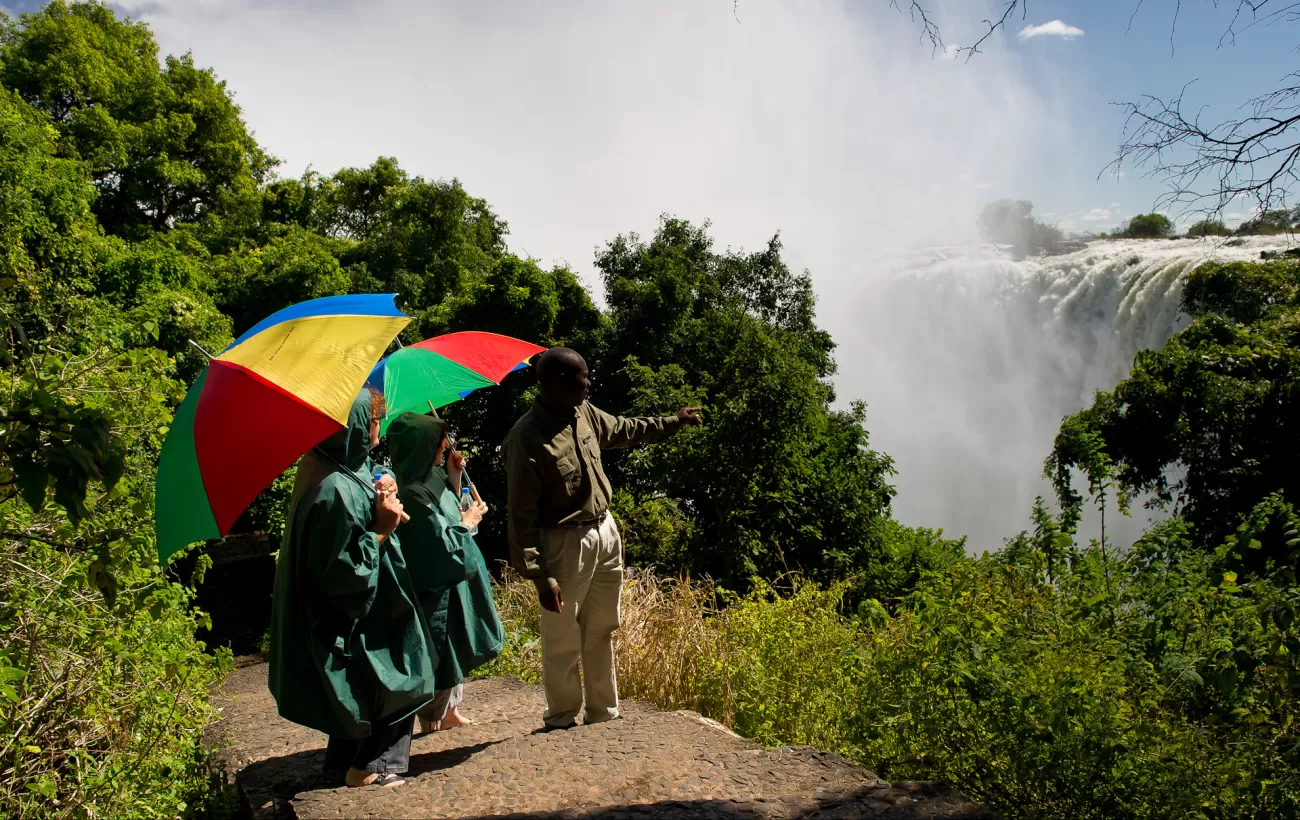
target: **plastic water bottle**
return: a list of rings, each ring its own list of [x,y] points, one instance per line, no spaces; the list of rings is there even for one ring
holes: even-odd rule
[[[460,508],[463,512],[467,510],[472,506],[473,500],[469,486],[462,486],[460,498]],[[479,527],[475,526],[470,532],[471,535],[476,535]]]

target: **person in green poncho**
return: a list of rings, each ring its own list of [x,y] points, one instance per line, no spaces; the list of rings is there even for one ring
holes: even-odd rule
[[[269,687],[282,717],[329,735],[324,765],[328,773],[346,769],[346,785],[401,785],[408,766],[414,715],[432,701],[438,657],[422,621],[418,599],[395,529],[403,512],[391,475],[375,483],[369,453],[378,437],[375,395],[363,390],[353,402],[346,428],[324,440],[300,461],[276,570],[270,642]]]
[[[463,475],[463,457],[457,452],[449,452],[446,423],[438,417],[407,412],[394,419],[387,430],[388,449],[396,475],[401,500],[411,519],[398,526],[430,636],[439,658],[435,675],[436,693],[433,702],[419,713],[422,731],[454,728],[468,722],[456,711],[463,694],[462,680],[476,668],[498,657],[506,633],[495,606],[487,566],[470,532],[476,527],[488,509],[481,501],[462,511],[457,502]]]

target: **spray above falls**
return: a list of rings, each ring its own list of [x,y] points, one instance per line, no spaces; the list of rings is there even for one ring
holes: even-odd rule
[[[877,262],[853,294],[821,299],[819,311],[838,344],[836,385],[840,401],[866,400],[872,446],[896,460],[894,515],[906,524],[943,528],[947,536],[967,535],[971,552],[998,549],[1004,539],[1029,526],[1029,512],[1035,495],[1053,497],[1041,470],[1062,418],[1090,404],[1095,391],[1109,389],[1126,377],[1138,350],[1159,348],[1189,320],[1179,309],[1184,277],[1198,266],[1213,261],[1259,260],[1261,250],[1285,247],[1287,237],[1260,237],[1230,245],[1200,240],[1097,240],[1070,254],[1016,260],[994,245],[930,246]],[[1152,514],[1138,505],[1129,519],[1107,513],[1107,539],[1125,547],[1145,529]],[[1099,536],[1095,523],[1084,517],[1081,539]]]

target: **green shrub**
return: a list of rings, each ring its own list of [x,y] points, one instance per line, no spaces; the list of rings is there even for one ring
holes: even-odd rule
[[[1124,228],[1117,232],[1118,236],[1129,238],[1164,238],[1174,235],[1174,224],[1164,214],[1155,213],[1133,216]]]
[[[64,408],[76,418],[94,420],[107,442],[108,461],[121,461],[121,479],[115,482],[87,455],[86,438],[75,432],[68,438],[48,415],[11,415],[0,441],[0,553],[0,815],[17,818],[182,816],[203,805],[211,774],[199,733],[213,717],[206,691],[226,667],[228,654],[209,655],[193,635],[207,617],[191,607],[193,590],[171,580],[157,564],[152,517],[153,463],[171,417],[167,404],[180,387],[166,376],[167,360],[157,351],[120,347],[116,332],[101,336],[93,323],[98,314],[72,311],[93,324],[57,329],[85,349],[64,355],[39,343],[24,367],[11,373],[17,394],[44,397],[38,407]],[[35,434],[46,461],[22,458],[22,442]],[[17,476],[27,482],[21,496],[12,489]]]
[[[667,709],[693,709],[767,745],[810,744],[841,753],[887,779],[945,780],[1007,817],[1227,817],[1294,816],[1299,792],[1292,739],[1294,664],[1286,656],[1296,639],[1291,614],[1262,629],[1256,609],[1290,613],[1297,604],[1274,585],[1266,591],[1218,583],[1204,553],[1187,550],[1183,524],[1160,526],[1125,559],[1104,564],[1098,550],[1061,545],[1058,531],[1024,537],[1010,554],[963,560],[927,577],[893,613],[868,598],[851,614],[844,611],[845,584],[827,588],[796,581],[784,593],[760,582],[740,598],[705,581],[665,580],[634,570],[623,590],[621,628],[614,634],[620,692]],[[507,576],[496,597],[511,637],[501,659],[487,671],[540,680],[536,598],[531,584]],[[1114,599],[1104,593],[1106,568],[1117,588]],[[1249,529],[1227,552],[1257,540]],[[1059,561],[1050,574],[1046,545]]]
[[[1213,236],[1230,236],[1233,232],[1220,220],[1205,219],[1198,222],[1189,227],[1186,234],[1190,238]]]
[[[1239,235],[1278,235],[1292,232],[1297,222],[1297,213],[1293,211],[1277,210],[1268,210],[1241,224],[1235,233]]]

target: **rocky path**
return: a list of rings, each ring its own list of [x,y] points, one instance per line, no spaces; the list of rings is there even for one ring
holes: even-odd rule
[[[993,818],[991,814],[953,790],[922,783],[886,783],[837,755],[805,747],[763,748],[690,711],[663,712],[643,703],[623,701],[624,720],[548,733],[537,732],[544,703],[542,690],[509,677],[468,682],[461,712],[475,724],[414,739],[408,784],[399,787],[347,789],[322,782],[318,775],[326,737],[279,718],[266,686],[266,665],[260,663],[237,669],[223,684],[217,698],[224,718],[209,731],[229,771],[235,775],[244,809],[252,818],[471,818],[475,817],[560,818]]]

